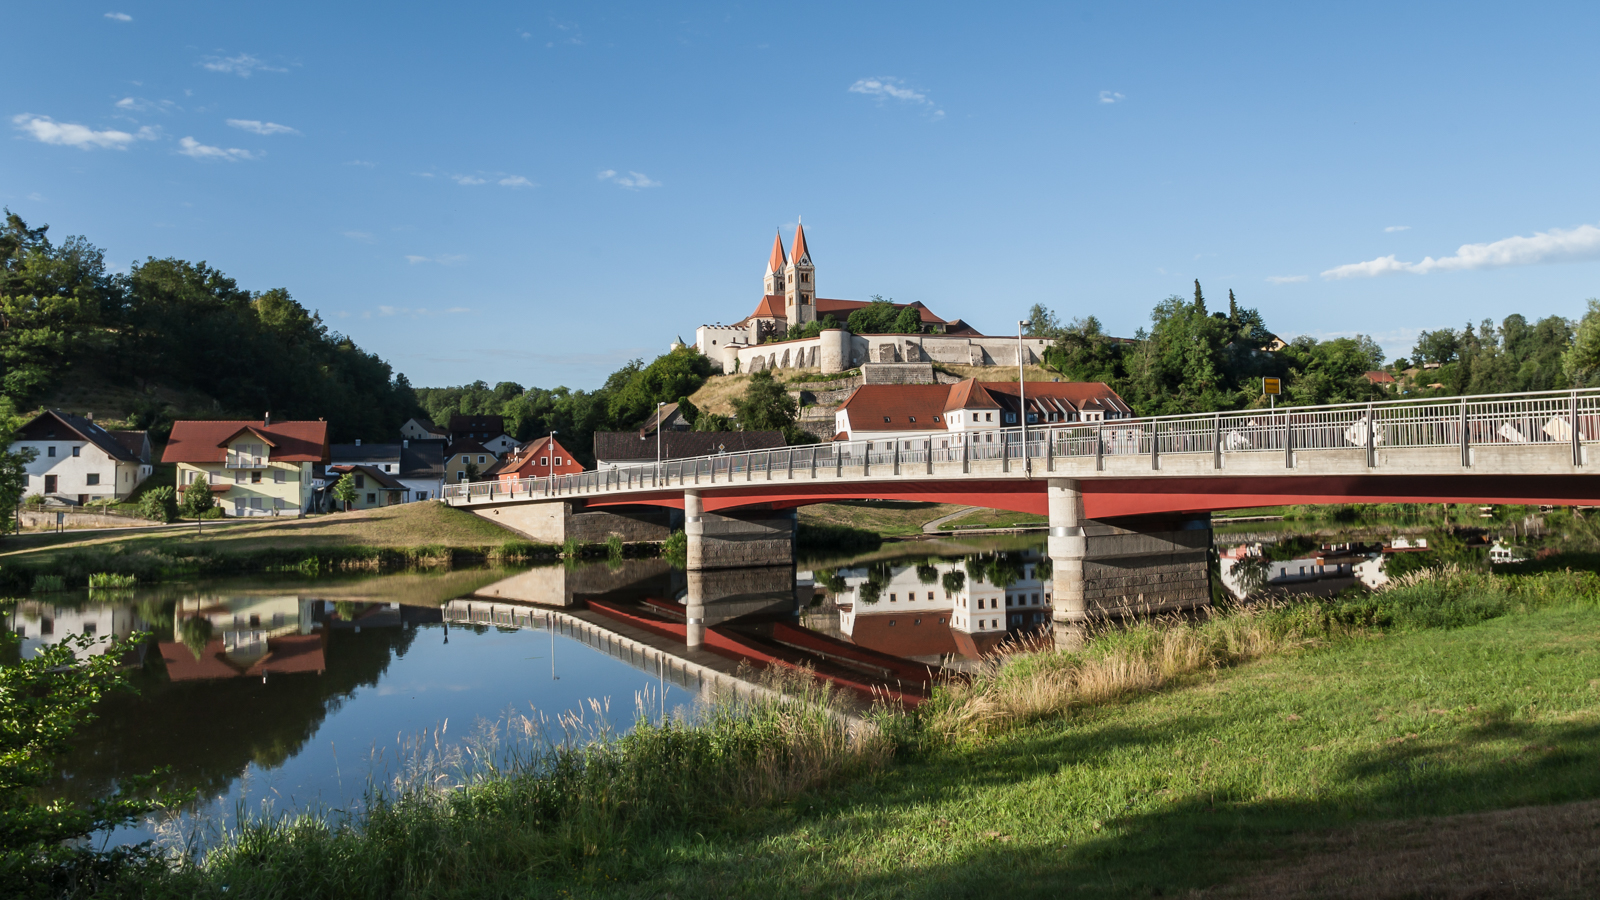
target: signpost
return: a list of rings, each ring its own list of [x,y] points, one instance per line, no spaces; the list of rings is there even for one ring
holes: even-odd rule
[[[1266,377],[1262,379],[1264,393],[1269,396],[1269,403],[1271,408],[1275,409],[1275,397],[1282,393],[1282,386],[1281,379],[1274,377]]]

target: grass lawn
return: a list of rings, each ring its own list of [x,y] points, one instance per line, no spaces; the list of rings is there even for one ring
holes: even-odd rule
[[[585,896],[816,896],[820,897],[1173,896],[1205,888],[1204,896],[1591,896],[1600,880],[1600,804],[1558,805],[1600,797],[1600,610],[1565,608],[1505,617],[1475,626],[1368,638],[1198,677],[1124,704],[1083,710],[1073,719],[1040,722],[979,743],[936,751],[841,788],[731,820],[722,831],[636,849],[628,859],[595,860],[560,886]],[[1424,818],[1527,807],[1531,810],[1437,821]]]
[[[962,529],[1008,528],[1048,526],[1048,516],[993,509],[981,509],[940,526],[941,530],[947,531]]]
[[[67,532],[51,544],[30,543],[29,548],[0,553],[0,557],[30,565],[47,564],[53,556],[89,548],[107,549],[114,544],[129,552],[140,550],[204,547],[220,553],[243,552],[266,549],[364,546],[394,548],[433,546],[468,548],[496,546],[510,540],[521,540],[521,536],[475,515],[434,502],[420,502],[368,510],[300,518],[268,519],[244,524],[205,522],[202,536],[197,538],[192,528],[124,535],[104,534],[78,538]]]
[[[896,501],[843,501],[835,503],[819,504],[801,507],[799,512],[801,523],[842,525],[875,532],[886,537],[920,534],[924,523],[961,509],[963,505]]]

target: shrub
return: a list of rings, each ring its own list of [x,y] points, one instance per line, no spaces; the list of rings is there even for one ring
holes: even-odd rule
[[[608,556],[611,560],[617,560],[623,557],[625,547],[621,535],[613,533],[607,537],[605,544]]]
[[[89,576],[88,585],[91,589],[101,588],[118,589],[136,587],[138,578],[131,574],[99,572]]]
[[[177,516],[174,488],[163,486],[149,489],[140,497],[138,508],[140,517],[166,523],[172,522]]]
[[[43,574],[35,577],[32,586],[32,593],[41,593],[65,590],[65,582],[63,576]]]

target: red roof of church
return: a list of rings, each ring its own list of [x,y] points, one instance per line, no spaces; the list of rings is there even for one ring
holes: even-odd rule
[[[775,235],[774,242],[768,264],[768,272],[782,272],[787,263],[781,241],[781,231]]]
[[[790,256],[790,258],[797,263],[809,257],[809,251],[804,234],[803,226],[797,223],[797,227]]]

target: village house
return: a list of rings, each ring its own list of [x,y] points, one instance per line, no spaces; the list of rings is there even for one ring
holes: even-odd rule
[[[366,444],[359,440],[351,444],[334,445],[330,451],[330,466],[370,466],[399,482],[403,492],[400,503],[441,499],[446,476],[444,442],[437,440],[413,440],[405,438],[398,443]]]
[[[429,440],[448,442],[449,436],[447,429],[436,424],[426,417],[413,417],[405,422],[400,429],[402,439],[416,441]]]
[[[446,482],[451,484],[465,482],[482,476],[499,461],[497,456],[481,444],[469,439],[462,439],[451,443],[446,449],[444,462]]]
[[[520,447],[520,443],[504,431],[504,417],[497,415],[452,415],[447,428],[451,443],[466,440],[476,442],[495,455],[497,459]]]
[[[905,449],[912,449],[913,437],[933,439],[935,449],[949,449],[968,444],[995,444],[999,430],[1019,427],[1024,397],[1018,382],[980,382],[973,378],[950,385],[863,385],[855,389],[835,413],[835,440],[887,441],[903,436],[907,441]],[[1111,421],[1133,417],[1133,410],[1106,384],[1095,382],[1026,382],[1026,422],[1031,426]]]
[[[336,496],[332,496],[332,489],[347,474],[351,476],[355,492],[355,499],[347,505],[352,510],[375,508],[401,504],[408,501],[408,488],[394,475],[386,472],[377,466],[368,464],[331,464],[326,467],[326,479],[330,495],[326,503],[329,509],[346,509],[345,503]]]
[[[11,450],[33,449],[37,457],[26,466],[25,495],[39,495],[62,502],[82,504],[97,500],[120,500],[130,495],[153,470],[151,446],[146,431],[112,431],[102,428],[90,418],[70,414],[57,410],[49,410],[41,413],[19,429],[11,446]]]
[[[179,492],[185,492],[202,475],[227,515],[239,516],[298,515],[310,510],[313,497],[313,468],[329,459],[326,421],[274,421],[269,417],[259,421],[217,421],[183,420],[175,422],[162,461],[176,464],[175,476]]]
[[[547,435],[530,442],[520,450],[513,452],[491,474],[505,484],[524,478],[547,477],[553,475],[572,475],[584,472],[586,468],[556,440]]]

